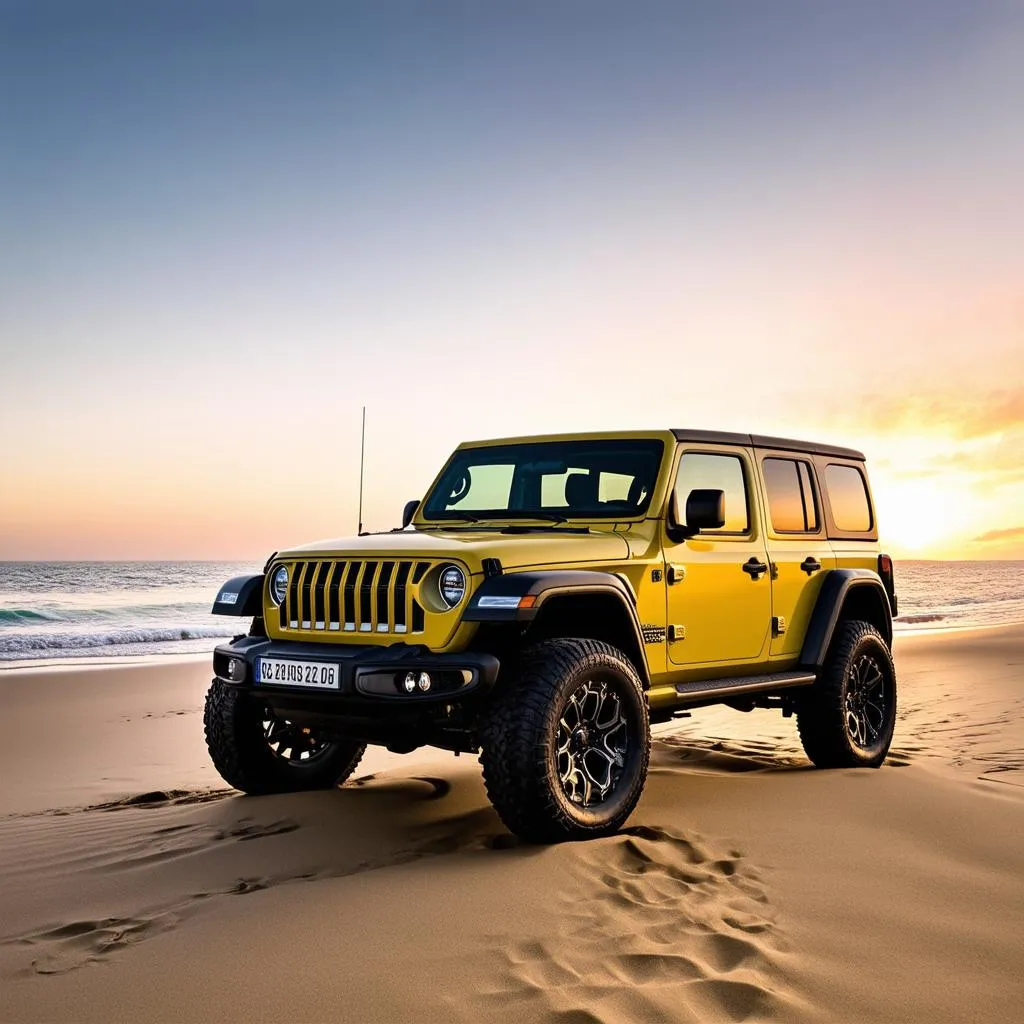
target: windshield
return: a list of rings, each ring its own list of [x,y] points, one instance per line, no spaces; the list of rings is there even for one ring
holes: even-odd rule
[[[663,441],[648,439],[543,442],[470,448],[456,451],[438,482],[424,502],[423,517],[429,520],[473,521],[489,518],[537,518],[556,522],[576,518],[628,518],[643,514],[648,506],[664,450]]]

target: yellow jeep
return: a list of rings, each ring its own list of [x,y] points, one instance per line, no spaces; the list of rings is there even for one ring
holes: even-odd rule
[[[488,795],[506,826],[528,841],[543,842],[608,834],[622,826],[639,799],[648,767],[651,725],[686,709],[720,703],[742,710],[773,707],[795,716],[805,752],[818,767],[878,767],[887,755],[895,722],[896,682],[890,650],[896,602],[892,562],[880,549],[863,454],[851,449],[764,436],[695,430],[664,430],[540,436],[467,443],[456,449],[422,500],[408,502],[398,530],[316,543],[272,555],[262,574],[231,579],[217,595],[214,613],[253,618],[249,633],[217,648],[204,717],[211,759],[227,782],[249,794],[331,787],[351,776],[368,742],[406,753],[424,745],[480,755]]]

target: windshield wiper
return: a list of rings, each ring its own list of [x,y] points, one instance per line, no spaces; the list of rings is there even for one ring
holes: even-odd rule
[[[446,521],[457,521],[473,523],[477,523],[481,522],[480,518],[474,516],[464,512],[449,511],[444,513],[443,517],[439,517]]]
[[[515,518],[537,519],[558,524],[568,522],[567,518],[553,513],[541,512],[529,512]]]

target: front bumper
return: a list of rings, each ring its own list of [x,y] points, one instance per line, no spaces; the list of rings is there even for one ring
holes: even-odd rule
[[[499,661],[494,656],[478,652],[436,654],[419,645],[394,644],[388,647],[306,643],[269,640],[261,637],[244,636],[215,648],[213,659],[214,673],[231,685],[265,694],[270,705],[298,703],[325,709],[346,707],[366,713],[377,707],[385,714],[388,707],[408,707],[459,703],[483,695],[493,687],[498,675]],[[340,683],[337,689],[321,689],[256,682],[256,661],[261,657],[326,663],[338,666]],[[405,693],[397,683],[409,672],[429,672],[437,685],[429,692]],[[228,670],[232,660],[236,662],[234,673]]]

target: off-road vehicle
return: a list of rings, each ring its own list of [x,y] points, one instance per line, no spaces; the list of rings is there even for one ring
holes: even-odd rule
[[[607,834],[623,825],[641,794],[649,764],[650,726],[685,709],[723,703],[742,711],[772,707],[795,717],[804,750],[817,767],[878,767],[888,753],[896,714],[896,681],[890,649],[896,603],[892,562],[880,549],[863,454],[846,448],[754,435],[691,430],[526,437],[461,444],[423,498],[405,505],[402,528],[276,552],[260,574],[228,580],[215,599],[214,613],[252,617],[249,633],[216,648],[205,714],[206,737],[213,762],[229,784],[251,794],[333,787],[353,774],[367,743],[406,753],[424,745],[480,755],[487,794],[507,827],[528,841],[543,842]]]

